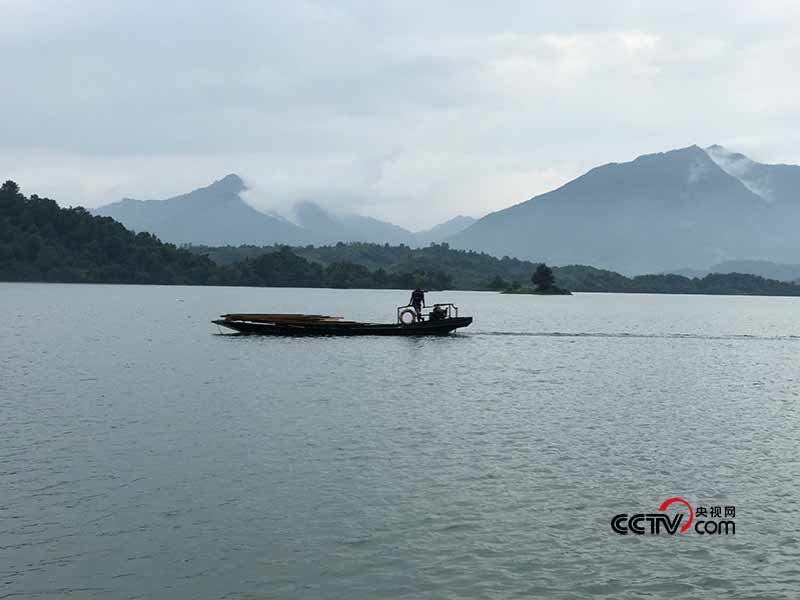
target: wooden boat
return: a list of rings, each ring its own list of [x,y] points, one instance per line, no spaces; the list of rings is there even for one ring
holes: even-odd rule
[[[427,319],[418,319],[408,307],[398,307],[398,318],[396,323],[367,323],[345,320],[341,317],[325,315],[290,314],[226,314],[211,322],[243,334],[298,336],[316,335],[327,336],[355,336],[360,335],[403,336],[446,335],[458,328],[469,326],[472,322],[472,317],[459,317],[455,306],[451,304],[439,304],[434,306]],[[405,319],[411,312],[414,320]]]

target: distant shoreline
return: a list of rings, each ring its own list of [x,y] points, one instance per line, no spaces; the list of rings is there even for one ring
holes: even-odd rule
[[[543,290],[524,287],[514,289],[512,288],[500,291],[501,294],[522,295],[553,296],[565,296],[572,295],[571,291],[562,288],[558,286],[552,286],[551,288],[543,289]]]
[[[152,287],[187,288],[229,288],[252,289],[294,289],[340,291],[387,291],[408,293],[408,288],[348,288],[296,286],[269,286],[171,283],[101,282],[68,282],[46,281],[18,281],[0,280],[0,285],[9,284],[36,285],[110,286]],[[745,298],[749,297],[774,298],[796,298],[800,296],[788,294],[729,293],[677,292],[629,291],[572,291],[568,294],[548,294],[525,292],[507,292],[495,290],[455,288],[438,290],[428,290],[433,293],[460,292],[467,292],[519,296],[527,295],[538,296],[582,295],[597,294],[606,294],[646,296],[675,296],[736,297]]]

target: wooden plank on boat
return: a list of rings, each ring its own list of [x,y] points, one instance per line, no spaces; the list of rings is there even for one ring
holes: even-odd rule
[[[287,314],[262,314],[258,313],[250,314],[238,313],[236,314],[229,314],[221,315],[221,317],[228,321],[276,322],[320,323],[323,322],[334,322],[338,323],[345,322],[341,317],[325,315]]]
[[[232,313],[230,314],[222,315],[223,317],[240,319],[255,318],[286,319],[316,319],[339,318],[326,315],[304,314],[295,314],[257,313]]]

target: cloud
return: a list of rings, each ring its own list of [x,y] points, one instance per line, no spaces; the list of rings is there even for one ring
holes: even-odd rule
[[[258,207],[282,209],[297,200],[312,199],[331,209],[356,211],[421,228],[459,213],[481,215],[544,192],[596,165],[696,143],[704,146],[718,142],[766,162],[800,162],[800,88],[790,60],[800,49],[795,33],[800,9],[791,2],[675,3],[658,7],[631,1],[538,3],[492,6],[479,2],[448,3],[276,2],[98,2],[3,1],[0,29],[0,63],[6,84],[1,95],[0,176],[16,178],[28,192],[46,193],[66,203],[98,204],[124,197],[164,197],[204,185],[229,172],[238,172],[253,188],[247,199]]]

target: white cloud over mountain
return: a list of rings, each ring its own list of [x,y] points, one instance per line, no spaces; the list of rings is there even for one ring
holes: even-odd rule
[[[332,210],[356,211],[416,228],[459,213],[480,214],[507,206],[560,184],[601,162],[627,160],[652,149],[721,142],[765,162],[800,162],[800,89],[791,58],[800,52],[800,5],[789,2],[642,3],[638,2],[483,3],[239,2],[40,2],[4,0],[0,30],[0,63],[6,84],[0,98],[4,129],[0,141],[0,177],[17,179],[29,191],[91,206],[125,197],[167,197],[229,172],[241,173],[254,190],[247,199],[262,208],[285,206],[309,198]]]

